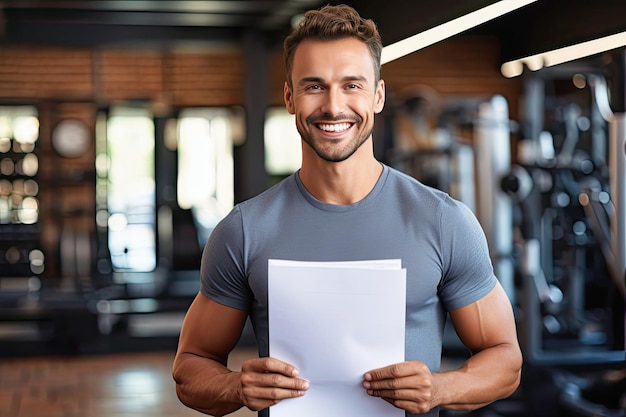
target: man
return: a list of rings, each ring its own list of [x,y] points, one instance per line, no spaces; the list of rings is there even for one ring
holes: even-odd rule
[[[286,82],[283,90],[286,107],[294,116],[302,141],[302,166],[298,172],[260,195],[236,206],[214,231],[205,247],[201,269],[201,289],[185,317],[173,370],[179,398],[186,405],[207,414],[222,416],[245,406],[267,416],[268,408],[285,399],[306,395],[309,384],[293,365],[268,356],[267,289],[268,258],[310,261],[345,261],[400,258],[407,271],[406,362],[364,372],[362,385],[366,392],[412,414],[438,415],[439,407],[469,411],[510,395],[519,384],[522,361],[510,301],[494,276],[483,232],[470,210],[450,197],[376,161],[372,141],[374,115],[384,109],[385,85],[380,78],[381,41],[374,22],[362,18],[348,6],[327,6],[307,13],[297,29],[285,41]],[[460,338],[473,354],[459,369],[440,372],[443,329],[447,312]],[[260,356],[244,362],[240,373],[226,368],[228,356],[238,341],[248,315],[253,323]]]

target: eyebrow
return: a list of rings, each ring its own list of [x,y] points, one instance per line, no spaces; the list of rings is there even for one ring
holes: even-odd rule
[[[298,85],[302,85],[308,83],[324,83],[324,79],[320,77],[304,77],[298,81]],[[367,81],[366,77],[354,75],[355,76],[346,76],[341,79],[342,82],[355,81]]]

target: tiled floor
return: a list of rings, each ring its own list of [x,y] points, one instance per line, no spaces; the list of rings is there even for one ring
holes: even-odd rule
[[[182,405],[176,397],[171,371],[174,352],[149,352],[86,356],[19,358],[0,359],[0,417],[190,417],[203,415]],[[256,354],[251,349],[243,348],[234,351],[231,357],[231,367],[239,368],[242,361]],[[257,415],[246,408],[230,415],[236,417],[252,417]]]

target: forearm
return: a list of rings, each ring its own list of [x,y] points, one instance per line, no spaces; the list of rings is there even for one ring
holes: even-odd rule
[[[231,371],[219,362],[213,360],[188,353],[184,353],[177,356],[173,372],[173,377],[176,383],[176,390],[179,400],[187,406],[203,413],[215,416],[222,416],[235,411],[243,406],[240,394],[240,373]]]
[[[433,382],[436,388],[437,403],[441,407],[454,410],[473,410],[509,396],[514,392],[520,383],[522,359],[517,345],[502,344],[482,351],[472,356],[458,369],[433,374]]]

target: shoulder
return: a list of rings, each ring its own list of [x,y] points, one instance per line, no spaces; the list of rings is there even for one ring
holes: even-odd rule
[[[388,179],[389,183],[394,186],[412,190],[419,193],[422,195],[427,195],[432,198],[443,199],[447,197],[447,193],[433,187],[424,184],[414,177],[407,174],[392,167],[387,167],[389,172]]]
[[[295,201],[298,201],[298,196],[299,192],[292,175],[257,195],[247,200],[237,203],[233,208],[218,224],[212,233],[221,238],[236,239],[234,238],[244,239],[244,235],[249,235],[256,230],[265,231],[273,225],[288,213],[294,212],[293,206]]]
[[[389,194],[385,195],[385,199],[394,202],[389,204],[398,204],[401,212],[407,215],[407,219],[414,218],[419,219],[422,228],[428,223],[437,230],[437,234],[442,240],[463,238],[463,234],[469,232],[480,235],[482,230],[474,213],[466,204],[452,197],[446,192],[424,184],[411,176],[390,167],[387,184]]]
[[[394,168],[388,167],[389,173],[386,186],[390,192],[397,194],[397,200],[403,204],[409,204],[416,205],[422,209],[429,210],[439,213],[442,208],[447,207],[447,209],[455,209],[459,202],[450,197],[446,192],[424,184],[415,178]]]
[[[275,209],[293,200],[295,195],[299,193],[296,182],[294,173],[257,195],[236,205],[236,208],[245,216],[249,214],[258,215],[269,212],[267,210]]]

